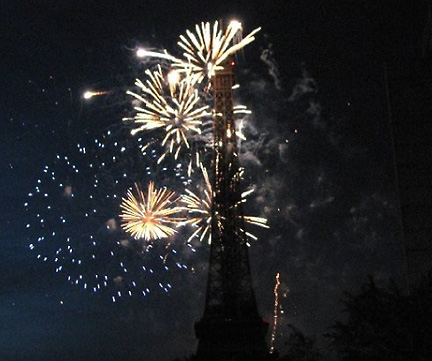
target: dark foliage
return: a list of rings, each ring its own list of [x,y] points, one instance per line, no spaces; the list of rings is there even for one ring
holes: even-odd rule
[[[288,350],[286,354],[279,359],[279,361],[319,361],[324,359],[315,344],[315,339],[304,335],[301,331],[294,327],[290,326],[291,330],[290,334],[285,344]]]
[[[411,291],[409,295],[404,294],[394,285],[387,288],[377,287],[372,278],[364,285],[358,295],[347,294],[344,302],[348,316],[345,322],[337,322],[333,327],[332,333],[326,336],[331,338],[333,348],[336,352],[339,360],[348,361],[401,360],[430,360],[432,353],[432,272],[423,283]]]

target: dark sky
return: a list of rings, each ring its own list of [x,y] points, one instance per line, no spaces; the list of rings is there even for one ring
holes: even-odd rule
[[[283,314],[276,343],[282,351],[288,323],[319,337],[341,316],[343,291],[356,291],[369,274],[384,283],[391,278],[402,284],[404,265],[397,211],[384,79],[384,64],[419,55],[427,2],[397,1],[340,1],[296,0],[259,2],[135,1],[87,1],[0,1],[0,97],[1,141],[0,184],[1,214],[0,358],[6,360],[109,360],[170,360],[193,353],[197,344],[192,328],[203,312],[208,246],[197,244],[194,252],[184,245],[184,233],[175,242],[177,254],[169,259],[187,265],[187,270],[164,270],[158,260],[165,247],[159,244],[142,258],[128,259],[131,269],[127,277],[138,280],[138,288],[148,284],[171,284],[170,292],[151,292],[147,297],[125,297],[112,304],[111,293],[117,292],[114,285],[97,294],[68,283],[64,274],[55,273],[56,262],[36,259],[64,244],[66,236],[84,234],[91,225],[77,223],[62,227],[52,245],[31,252],[29,245],[38,237],[36,229],[25,225],[49,204],[41,195],[26,212],[25,207],[47,164],[60,178],[68,179],[71,167],[55,155],[68,156],[85,174],[73,180],[85,189],[91,156],[100,160],[117,152],[90,145],[110,128],[118,133],[103,140],[107,145],[119,140],[129,147],[121,167],[99,175],[107,182],[101,192],[118,190],[109,181],[128,171],[128,181],[143,176],[137,169],[151,160],[134,159],[134,149],[119,123],[131,112],[130,100],[124,94],[146,67],[133,56],[137,45],[175,53],[177,37],[200,21],[241,19],[246,33],[261,25],[256,41],[249,45],[238,65],[239,99],[254,112],[246,121],[247,141],[242,142],[242,160],[247,172],[245,184],[257,186],[246,211],[267,217],[272,229],[255,231],[260,238],[250,249],[254,281],[261,315],[271,322],[275,273],[281,272],[283,292],[289,290],[282,302]],[[86,212],[96,208],[106,218],[114,205],[97,199],[94,203],[83,202],[75,209],[57,208],[63,212]],[[113,265],[87,262],[77,273],[88,277]],[[85,103],[80,96],[87,88],[108,90],[108,94]],[[89,158],[82,157],[76,150],[76,143],[88,144]],[[156,271],[151,275],[134,270],[141,262]],[[78,257],[88,258],[91,252],[77,244]],[[56,185],[47,178],[40,187],[53,192]],[[155,180],[169,182],[169,176],[154,171]]]

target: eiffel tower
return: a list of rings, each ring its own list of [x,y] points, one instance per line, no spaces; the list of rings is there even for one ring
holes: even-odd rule
[[[212,79],[215,115],[213,124],[214,140],[214,150],[212,166],[213,173],[212,184],[213,188],[212,219],[211,230],[212,234],[206,298],[203,318],[195,324],[195,331],[199,342],[194,360],[205,361],[259,361],[271,359],[264,339],[268,326],[259,315],[253,288],[241,202],[240,174],[235,127],[233,113],[233,99],[234,71],[232,61],[227,61],[223,69],[216,72]]]

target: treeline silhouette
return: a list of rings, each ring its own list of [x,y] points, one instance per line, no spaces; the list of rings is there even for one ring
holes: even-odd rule
[[[302,331],[290,325],[290,332],[284,343],[284,354],[279,356],[278,361],[426,361],[432,359],[432,270],[422,281],[408,292],[403,291],[393,283],[386,287],[378,286],[371,276],[361,287],[360,292],[356,294],[346,293],[342,301],[345,318],[331,326],[329,332],[323,336],[327,346],[318,347],[316,338],[304,335]],[[177,359],[173,361],[187,361],[194,360],[192,356],[187,358]]]

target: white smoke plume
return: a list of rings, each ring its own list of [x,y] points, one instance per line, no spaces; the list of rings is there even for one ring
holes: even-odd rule
[[[268,74],[270,75],[274,82],[275,88],[278,90],[282,90],[281,82],[279,76],[279,71],[277,63],[274,57],[273,51],[273,47],[272,43],[269,43],[267,49],[263,49],[260,58],[267,66],[268,68]]]

